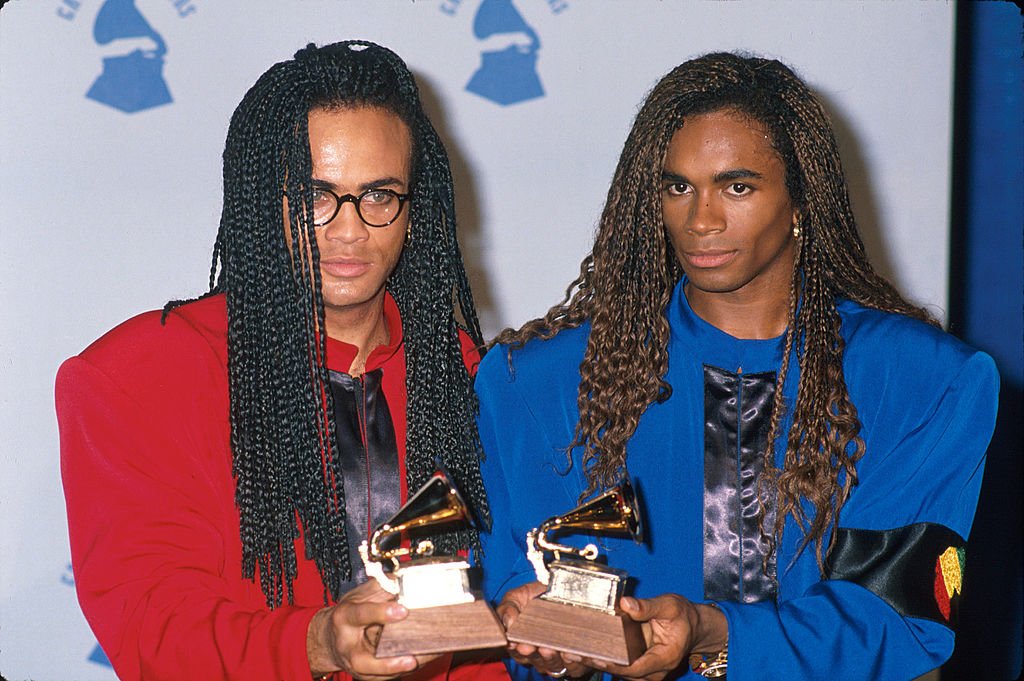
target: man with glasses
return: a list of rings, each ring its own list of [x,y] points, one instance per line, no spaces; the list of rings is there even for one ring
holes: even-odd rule
[[[485,522],[490,513],[481,482],[471,377],[481,336],[455,233],[452,180],[444,147],[423,111],[411,72],[393,52],[371,43],[351,42],[307,48],[267,71],[248,92],[232,117],[224,157],[224,201],[208,293],[194,301],[176,301],[122,324],[63,365],[56,381],[62,464],[76,585],[83,610],[120,679],[229,679],[389,678],[413,673],[417,679],[446,678],[451,656],[375,658],[372,643],[382,624],[405,618],[406,611],[364,574],[356,547],[443,463]],[[447,678],[507,678],[501,664],[468,662],[451,671]],[[477,545],[477,534],[465,530],[433,538],[439,551],[451,553]]]

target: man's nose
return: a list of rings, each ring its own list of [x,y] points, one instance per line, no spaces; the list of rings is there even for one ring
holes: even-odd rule
[[[367,239],[369,235],[369,228],[359,215],[354,200],[343,201],[340,206],[338,212],[332,220],[324,226],[324,237],[329,240],[351,243]]]
[[[697,235],[703,235],[723,231],[725,227],[725,221],[720,202],[712,196],[701,195],[693,204],[687,225],[687,231]]]

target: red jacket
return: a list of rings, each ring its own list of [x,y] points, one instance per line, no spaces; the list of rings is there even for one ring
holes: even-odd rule
[[[215,296],[175,309],[161,326],[159,312],[144,313],[124,323],[63,364],[57,376],[56,395],[63,476],[76,587],[83,612],[121,679],[192,681],[223,679],[307,681],[311,676],[306,653],[306,632],[312,616],[323,607],[324,588],[318,570],[297,545],[298,575],[294,583],[295,604],[268,610],[260,585],[241,577],[241,545],[231,466],[225,297]],[[366,371],[383,366],[382,387],[391,410],[401,467],[402,499],[406,498],[404,467],[406,424],[405,359],[397,307],[389,295],[385,301],[385,317],[391,336],[391,344],[374,349],[367,360]],[[501,663],[467,664],[448,671],[448,658],[442,658],[417,679],[508,679]],[[355,354],[355,347],[328,339],[328,368],[346,372]]]

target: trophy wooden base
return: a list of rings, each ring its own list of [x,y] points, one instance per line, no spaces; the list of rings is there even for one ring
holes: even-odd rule
[[[595,609],[552,602],[537,597],[529,602],[509,629],[506,635],[509,641],[549,648],[619,665],[629,665],[646,651],[646,644],[639,624],[625,615],[608,614]]]
[[[473,602],[408,610],[407,619],[385,625],[377,644],[375,654],[378,658],[502,647],[507,643],[504,630],[497,617],[485,601],[479,600]]]

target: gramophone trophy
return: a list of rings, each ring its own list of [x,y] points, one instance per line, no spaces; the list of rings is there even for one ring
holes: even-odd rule
[[[469,591],[468,562],[456,556],[433,556],[433,543],[428,539],[402,544],[403,535],[418,529],[461,522],[475,527],[471,512],[459,493],[444,472],[438,470],[392,518],[375,530],[368,541],[362,542],[359,549],[368,576],[375,578],[384,590],[398,595],[398,602],[409,610],[407,618],[384,626],[376,647],[376,657],[445,652],[504,646],[506,642],[503,628],[488,604]],[[399,562],[400,556],[415,556],[410,560]]]
[[[631,536],[639,544],[642,540],[642,527],[637,500],[629,479],[564,515],[550,518],[527,534],[528,557],[535,570],[538,581],[548,586],[547,591],[527,604],[507,632],[508,640],[554,649],[620,665],[629,665],[646,650],[646,646],[639,624],[621,612],[618,606],[628,576],[624,571],[595,563],[598,553],[597,545],[589,544],[583,549],[557,544],[548,540],[548,533],[576,529],[589,530],[595,533]],[[545,551],[553,552],[555,560],[545,563]],[[563,553],[577,557],[562,558]]]

